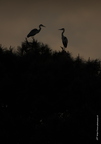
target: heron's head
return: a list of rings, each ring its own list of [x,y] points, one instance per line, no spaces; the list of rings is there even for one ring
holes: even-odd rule
[[[42,24],[40,24],[39,27],[46,27]]]
[[[65,31],[65,29],[64,28],[62,28],[58,30],[62,30]]]

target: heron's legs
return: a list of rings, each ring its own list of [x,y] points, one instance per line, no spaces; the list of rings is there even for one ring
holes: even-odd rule
[[[64,50],[65,52],[65,48],[60,46],[63,52]]]
[[[35,41],[34,36],[32,36],[32,40]]]

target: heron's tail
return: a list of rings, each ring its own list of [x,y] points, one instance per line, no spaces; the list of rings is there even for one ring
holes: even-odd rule
[[[27,38],[29,38],[30,37],[28,33]]]

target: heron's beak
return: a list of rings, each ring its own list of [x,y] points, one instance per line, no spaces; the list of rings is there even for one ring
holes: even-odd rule
[[[45,26],[43,25],[43,27],[47,27]]]
[[[62,29],[57,29],[60,30]]]

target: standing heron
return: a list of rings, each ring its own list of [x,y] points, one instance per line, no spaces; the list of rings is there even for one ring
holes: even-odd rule
[[[66,37],[63,35],[65,31],[65,30],[66,29],[62,28],[58,30],[62,30],[61,39],[62,37],[62,42],[64,47],[61,47],[63,51],[64,48],[67,48],[68,41],[67,37]]]
[[[44,25],[40,24],[39,27],[39,29],[35,29],[37,28],[31,30],[28,34],[27,37],[27,38],[32,37],[41,31],[41,27],[46,27]]]

